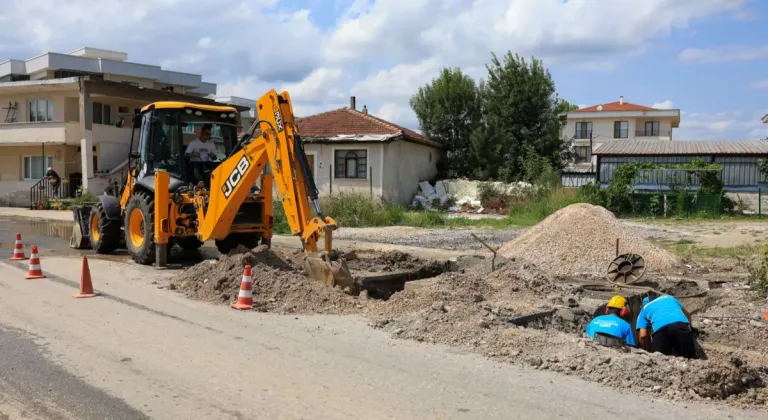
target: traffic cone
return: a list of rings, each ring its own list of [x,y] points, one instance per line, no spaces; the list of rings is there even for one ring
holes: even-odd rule
[[[31,249],[31,253],[29,261],[29,269],[28,273],[25,278],[28,279],[35,279],[46,278],[41,269],[40,260],[38,254],[38,249],[36,245],[32,245]]]
[[[78,298],[88,298],[97,296],[99,294],[94,292],[92,284],[90,272],[87,258],[84,254],[82,262],[81,277],[80,288],[79,293],[73,295],[73,297]]]
[[[10,260],[26,260],[27,258],[23,251],[23,245],[21,241],[21,234],[17,233],[14,246],[14,250]]]
[[[252,290],[251,265],[246,265],[245,267],[237,301],[229,306],[235,309],[242,310],[248,310],[252,309],[253,303]]]

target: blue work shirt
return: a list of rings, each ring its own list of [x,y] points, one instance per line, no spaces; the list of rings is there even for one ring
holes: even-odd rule
[[[586,327],[586,333],[591,339],[595,339],[595,333],[602,333],[624,340],[626,344],[634,347],[636,346],[632,329],[630,324],[621,318],[615,315],[602,315],[593,319]]]
[[[638,316],[636,326],[637,329],[647,329],[652,328],[654,332],[659,330],[665,326],[673,323],[680,322],[689,323],[688,319],[682,309],[684,305],[671,295],[663,295],[651,301],[643,307]]]

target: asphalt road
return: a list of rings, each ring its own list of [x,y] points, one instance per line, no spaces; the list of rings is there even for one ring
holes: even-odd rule
[[[572,419],[625,418],[630,412],[633,419],[768,419],[768,413],[738,410],[698,403],[676,404],[620,393],[602,386],[548,372],[532,371],[494,362],[452,348],[391,339],[358,318],[325,316],[299,317],[246,312],[191,301],[174,292],[157,288],[175,272],[104,260],[90,260],[94,287],[104,295],[90,299],[72,299],[79,280],[81,261],[77,258],[44,255],[40,264],[48,279],[24,280],[27,264],[0,261],[0,372],[0,419],[191,419],[510,419]]]

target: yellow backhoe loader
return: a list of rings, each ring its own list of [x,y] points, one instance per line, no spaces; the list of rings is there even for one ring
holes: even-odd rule
[[[135,262],[166,266],[169,248],[175,244],[186,250],[198,249],[205,241],[214,240],[220,252],[227,253],[240,245],[252,248],[260,244],[271,246],[273,224],[272,203],[273,181],[279,194],[292,234],[300,237],[304,251],[309,253],[305,267],[309,276],[328,285],[355,288],[347,263],[332,250],[332,231],[337,228],[335,221],[322,213],[318,198],[318,192],[304,149],[288,92],[271,90],[256,101],[257,120],[238,140],[239,113],[234,107],[175,102],[155,102],[144,107],[134,118],[134,128],[141,128],[135,153],[132,136],[127,177],[120,193],[100,195],[93,205],[80,205],[73,209],[75,219],[71,247],[83,249],[89,246],[99,253],[110,253],[125,245]],[[322,235],[324,241],[322,249],[317,248]],[[189,151],[203,142],[202,149]]]

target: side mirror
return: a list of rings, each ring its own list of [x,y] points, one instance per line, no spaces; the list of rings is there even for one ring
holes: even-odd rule
[[[124,123],[124,118],[122,117],[118,117],[116,123],[115,122],[115,127],[119,128],[123,128],[122,127]]]

